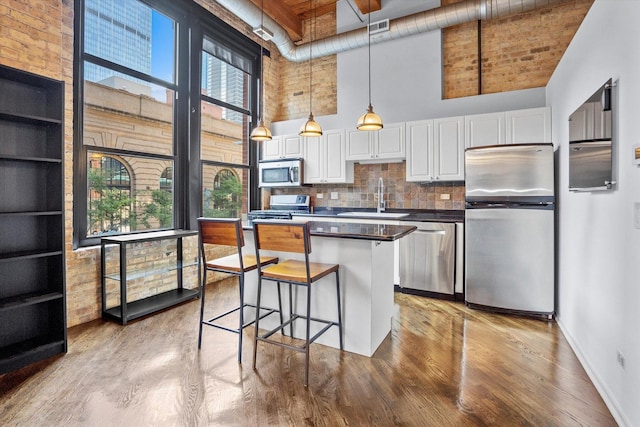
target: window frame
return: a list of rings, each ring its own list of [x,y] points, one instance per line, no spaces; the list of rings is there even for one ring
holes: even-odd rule
[[[258,101],[260,81],[260,45],[202,7],[188,0],[137,0],[176,21],[175,83],[171,83],[84,52],[84,0],[76,0],[75,5],[74,28],[74,82],[73,201],[73,249],[100,244],[100,236],[87,236],[88,192],[87,186],[88,172],[87,151],[98,151],[105,155],[140,155],[173,161],[173,196],[174,229],[197,229],[197,219],[202,211],[202,163],[200,157],[200,121],[198,112],[201,98],[200,90],[201,56],[204,33],[252,60],[249,89],[249,127],[242,141],[247,144],[248,163],[244,166],[232,164],[226,165],[232,168],[244,167],[249,170],[248,209],[256,209],[260,202],[257,178],[258,146],[249,139],[249,131],[258,121]],[[153,84],[158,84],[175,91],[173,118],[173,157],[84,145],[84,65],[85,61],[109,68]],[[125,234],[139,233],[153,230],[141,230]],[[218,103],[216,99],[208,98],[208,102]],[[223,105],[236,111],[235,106]],[[268,50],[263,53],[268,56]]]

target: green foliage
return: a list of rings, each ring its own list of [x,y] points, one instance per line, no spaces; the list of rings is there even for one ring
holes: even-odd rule
[[[202,214],[207,217],[236,218],[240,216],[241,212],[242,196],[242,183],[234,174],[223,175],[220,179],[220,185],[216,188],[207,196],[205,196],[205,207]]]
[[[170,228],[173,223],[173,201],[172,192],[164,189],[151,190],[151,203],[144,205],[142,214],[138,214],[142,223],[148,228],[152,227],[149,219],[154,219],[158,221],[158,225],[157,228]]]
[[[89,191],[98,195],[98,197],[93,197],[89,207],[88,217],[90,230],[93,234],[112,233],[121,231],[122,227],[127,225],[129,212],[132,204],[132,200],[127,192],[124,192],[118,189],[112,189],[107,187],[106,182],[109,177],[107,172],[100,169],[88,169]]]

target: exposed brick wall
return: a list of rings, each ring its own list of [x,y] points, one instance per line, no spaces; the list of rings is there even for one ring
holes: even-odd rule
[[[309,62],[305,61],[298,63],[289,62],[276,51],[271,50],[272,56],[277,59],[277,97],[272,121],[279,121],[295,119],[307,119],[309,112]],[[337,55],[313,59],[311,66],[312,80],[312,109],[315,116],[337,114]],[[314,40],[321,39],[335,34],[336,22],[336,14],[333,12],[316,17]],[[306,43],[310,40],[309,33],[309,20],[303,23],[304,34],[301,43]]]
[[[594,0],[573,0],[553,7],[543,8],[520,15],[481,22],[482,70],[482,87],[479,91],[478,76],[478,23],[470,23],[449,28],[443,30],[443,89],[445,99],[546,86],[560,59]],[[443,0],[442,4],[456,3],[460,0]]]

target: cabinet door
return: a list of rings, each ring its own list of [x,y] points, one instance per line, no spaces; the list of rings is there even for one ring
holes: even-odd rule
[[[506,142],[508,144],[531,143],[551,142],[551,119],[550,108],[546,107],[512,111],[506,111],[506,129],[507,133]]]
[[[323,136],[324,148],[325,182],[332,183],[346,183],[353,182],[353,164],[348,165],[345,157],[346,151],[345,132],[342,130],[327,131]],[[351,174],[348,173],[350,166]]]
[[[455,181],[459,181],[464,180],[464,117],[451,117],[453,118],[434,119],[434,172],[436,180]]]
[[[314,184],[323,183],[324,175],[324,160],[323,137],[312,137],[306,139],[306,147],[304,159],[304,179],[306,184]]]
[[[418,182],[431,181],[433,178],[433,120],[420,120],[422,121],[406,122],[406,181],[411,182]]]
[[[371,160],[373,157],[373,144],[376,133],[375,132],[352,130],[348,130],[346,134],[346,160]]]
[[[376,153],[374,154],[375,158],[386,159],[403,159],[406,157],[405,152],[405,123],[395,123],[393,124],[385,125],[384,128],[378,131],[378,141]]]
[[[505,112],[498,113],[494,113],[465,116],[465,148],[491,145],[505,144]]]
[[[304,138],[298,135],[287,135],[282,137],[280,146],[281,156],[284,158],[304,158],[304,151],[303,153],[304,146]]]
[[[261,160],[272,160],[279,159],[281,155],[280,152],[280,145],[282,137],[275,137],[271,140],[261,142],[262,146],[262,155]]]

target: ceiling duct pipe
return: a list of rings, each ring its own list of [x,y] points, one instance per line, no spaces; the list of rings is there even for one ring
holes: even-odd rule
[[[382,33],[371,39],[372,45],[409,36],[474,21],[495,19],[526,12],[536,9],[558,5],[569,0],[466,0],[391,20],[389,31]],[[349,31],[322,39],[314,40],[312,59],[335,54],[368,45],[368,31],[366,27]],[[301,62],[310,59],[309,43],[297,45],[293,43],[288,34],[277,22],[265,15],[264,20],[264,26],[274,33],[274,37],[271,41],[275,44],[283,57],[292,62]],[[253,28],[261,26],[261,10],[249,0],[215,0],[222,6],[241,19]]]

